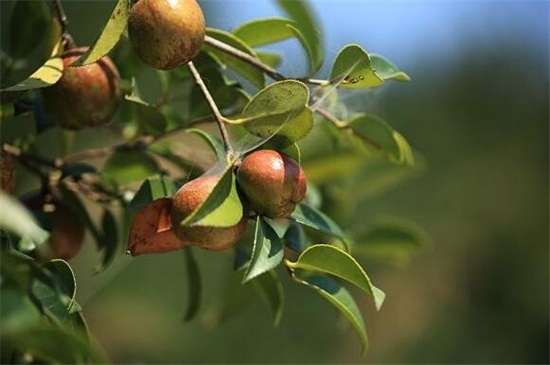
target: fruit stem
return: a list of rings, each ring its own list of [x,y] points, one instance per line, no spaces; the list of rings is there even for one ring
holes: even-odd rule
[[[201,90],[213,114],[221,134],[227,156],[231,156],[233,153],[229,139],[229,135],[225,126],[224,122],[224,118],[212,96],[204,82],[199,72],[194,65],[192,61],[187,63],[187,67],[191,73],[197,85]]]
[[[62,40],[63,50],[67,50],[76,46],[72,37],[68,31],[69,22],[61,2],[61,0],[54,0],[54,6],[57,14],[57,18],[61,26],[61,30],[62,34],[61,33]]]

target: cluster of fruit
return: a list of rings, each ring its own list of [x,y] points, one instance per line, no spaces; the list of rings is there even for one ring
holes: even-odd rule
[[[252,212],[267,218],[284,218],[290,215],[298,202],[304,198],[307,186],[305,175],[299,164],[288,156],[273,150],[259,150],[235,162],[238,187],[245,213],[236,225],[229,227],[184,226],[181,222],[203,204],[219,181],[219,175],[204,175],[183,185],[168,202],[170,221],[167,227],[173,234],[164,242],[156,241],[146,244],[130,239],[129,250],[132,255],[154,252],[163,252],[187,246],[197,246],[211,250],[224,250],[235,244],[242,236],[246,228],[248,218]],[[170,70],[188,63],[200,52],[205,36],[205,22],[201,9],[195,0],[139,0],[133,5],[128,18],[128,36],[135,52],[144,63],[158,70]],[[63,75],[56,84],[43,89],[43,97],[47,109],[61,127],[72,130],[104,125],[112,119],[122,98],[120,75],[113,61],[107,55],[93,63],[83,66],[71,65],[88,51],[89,47],[74,47],[68,49],[60,56],[64,65]],[[72,210],[62,202],[58,194],[40,192],[31,194],[21,200],[39,216],[46,216],[53,226],[51,250],[44,258],[58,257],[69,260],[79,252],[84,235],[84,222],[67,223]],[[133,225],[143,224],[137,218]],[[2,186],[11,185],[3,181]]]

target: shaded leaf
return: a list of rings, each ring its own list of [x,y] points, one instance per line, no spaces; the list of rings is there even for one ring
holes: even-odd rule
[[[298,282],[311,288],[335,306],[350,322],[358,335],[362,345],[362,355],[364,355],[368,348],[368,338],[366,328],[360,311],[355,301],[348,291],[338,282],[332,278],[320,276],[308,276],[302,279],[297,278]]]
[[[398,81],[410,81],[410,77],[404,72],[399,70],[394,64],[384,57],[380,55],[369,53],[371,63],[371,67],[375,70],[376,75],[377,75],[383,79],[386,80],[390,79]]]
[[[1,93],[8,92],[23,91],[46,87],[50,86],[56,83],[61,77],[64,69],[63,62],[60,57],[55,57],[49,59],[38,69],[26,79],[10,87],[0,90]]]
[[[265,78],[263,72],[257,68],[242,60],[217,49],[207,44],[204,44],[203,49],[209,53],[215,58],[251,82],[255,87],[262,88],[265,84]],[[220,30],[219,29],[207,28],[207,35],[253,56],[253,57],[257,57],[255,51],[241,39],[231,33]]]
[[[361,46],[352,44],[344,47],[339,53],[334,61],[330,75],[332,80],[341,79],[338,87],[349,88],[370,88],[379,86],[383,84],[384,80],[374,73],[371,63],[369,55]]]
[[[348,125],[356,136],[363,141],[369,141],[362,144],[368,150],[373,150],[384,155],[394,163],[412,166],[414,163],[414,157],[411,148],[405,139],[386,122],[380,118],[372,115],[360,114],[349,121]],[[377,147],[373,149],[373,143]]]
[[[316,73],[322,65],[324,57],[323,46],[321,36],[320,26],[307,2],[303,1],[297,1],[277,0],[278,6],[283,9],[296,24],[296,26],[288,25],[300,42],[306,51],[309,61],[309,74],[312,75]]]
[[[200,308],[202,289],[202,282],[198,265],[191,248],[188,248],[183,251],[185,258],[186,274],[188,285],[188,305],[184,315],[184,321],[190,321],[196,316]]]
[[[153,158],[143,152],[135,150],[118,150],[108,159],[103,167],[102,172],[110,176],[121,185],[141,180],[151,176],[157,174],[159,170],[157,165]]]
[[[105,209],[102,216],[101,221],[102,232],[100,237],[101,243],[104,251],[102,261],[95,269],[95,273],[99,273],[105,269],[113,262],[117,252],[119,245],[119,239],[117,223],[113,215],[109,210]]]
[[[283,248],[282,243],[276,232],[259,216],[256,218],[255,235],[251,259],[243,278],[243,283],[244,283],[274,268],[280,264],[283,258]]]
[[[360,265],[351,255],[340,249],[332,245],[318,244],[309,247],[301,253],[296,262],[287,262],[287,266],[298,269],[321,272],[333,275],[343,279],[355,285],[364,291],[372,295],[377,310],[381,309],[385,296],[384,292],[373,285],[363,268]]]
[[[20,291],[13,287],[3,284],[0,299],[0,334],[1,332],[4,346],[4,339],[12,336],[40,322],[42,318],[41,314],[38,309],[29,298]]]
[[[295,221],[303,225],[328,234],[340,239],[347,247],[348,245],[345,235],[341,228],[330,218],[320,211],[313,207],[305,204],[298,204],[290,217]]]
[[[305,248],[307,244],[307,238],[304,230],[302,226],[294,222],[293,222],[288,229],[284,237],[286,245],[291,249],[296,252],[302,252]]]
[[[194,128],[185,130],[188,133],[192,133],[197,135],[207,143],[212,149],[216,155],[218,161],[224,161],[226,157],[225,147],[221,141],[202,130]]]
[[[253,280],[251,281],[267,302],[273,315],[273,320],[274,326],[277,326],[282,318],[284,306],[284,292],[282,284],[277,274],[274,270],[270,270],[258,276]]]
[[[118,43],[126,27],[129,11],[129,0],[118,0],[118,1],[104,28],[92,47],[73,64],[75,66],[80,66],[89,64],[97,61],[105,55],[109,53],[114,46]]]
[[[128,103],[131,107],[137,121],[140,130],[143,134],[158,135],[166,131],[167,123],[166,118],[157,107],[150,104],[144,101],[136,95],[134,94],[125,96],[125,103]]]

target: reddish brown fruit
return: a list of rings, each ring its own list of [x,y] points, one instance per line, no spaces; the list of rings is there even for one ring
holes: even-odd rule
[[[258,214],[271,218],[282,218],[287,217],[292,213],[296,205],[305,197],[307,181],[305,174],[299,164],[288,156],[273,150],[260,150],[248,155],[241,163],[237,171],[237,180],[241,189],[252,207]]]
[[[195,0],[139,0],[131,9],[128,20],[128,35],[135,51],[142,61],[155,69],[168,70],[187,63],[197,55],[204,41],[205,35],[205,20],[201,9]]]
[[[170,213],[172,206],[172,198],[163,198],[154,201],[148,204],[139,211],[137,213],[133,220],[129,239],[128,252],[133,256],[150,253],[162,253],[176,250],[192,245],[192,243],[183,241],[177,237],[174,233],[170,219]]]
[[[4,192],[11,195],[15,190],[15,176],[16,172],[15,165],[11,156],[2,149],[0,152],[0,173],[1,181],[0,179],[1,188]]]
[[[55,258],[60,258],[65,260],[69,260],[75,257],[82,247],[84,241],[85,229],[84,224],[78,217],[72,209],[64,203],[54,198],[51,202],[46,203],[43,195],[37,192],[24,196],[20,201],[31,210],[40,221],[45,222],[51,226],[51,234],[48,247],[39,247],[36,253],[38,260],[43,261],[49,260]]]
[[[173,198],[173,205],[171,211],[171,219],[174,232],[181,240],[194,242],[194,245],[210,250],[217,251],[226,250],[235,244],[242,236],[246,230],[247,218],[245,214],[235,226],[228,227],[182,226],[180,223],[205,201],[218,182],[219,178],[211,175],[206,175],[190,181],[182,186],[176,193]]]
[[[71,49],[62,54],[64,69],[61,79],[55,84],[50,87],[44,88],[42,92],[46,108],[56,119],[57,123],[65,129],[77,130],[86,127],[106,124],[111,120],[115,113],[121,98],[120,76],[116,67],[109,57],[105,56],[96,62],[85,66],[68,67],[88,50],[87,46]]]

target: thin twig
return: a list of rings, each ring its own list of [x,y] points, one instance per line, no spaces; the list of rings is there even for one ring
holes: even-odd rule
[[[61,0],[54,0],[54,5],[61,28],[62,35],[63,49],[65,50],[76,47],[74,41],[72,37],[68,31],[69,24],[68,19],[64,10]]]
[[[227,155],[232,154],[232,150],[229,139],[229,135],[225,126],[224,122],[224,118],[219,109],[217,105],[204,82],[200,74],[191,60],[187,65],[187,66],[193,77],[197,85],[201,90],[210,108],[213,113],[215,120],[218,125],[222,138],[225,148]]]

